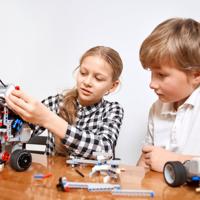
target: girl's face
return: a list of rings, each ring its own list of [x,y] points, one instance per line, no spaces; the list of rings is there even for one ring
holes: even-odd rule
[[[78,98],[81,105],[85,106],[92,105],[100,101],[104,95],[113,91],[114,91],[118,84],[118,81],[113,82],[112,78],[113,74],[113,72],[111,66],[107,63],[100,57],[96,56],[89,56],[85,58],[80,66],[77,77],[77,84]]]
[[[152,67],[151,70],[151,77],[150,88],[154,90],[154,91],[162,102],[171,102],[175,103],[175,109],[183,103],[192,93],[195,89],[197,84],[196,83],[196,77],[192,74],[187,74],[184,72],[180,70],[175,67],[171,66],[168,64],[164,64],[164,65],[157,67]]]

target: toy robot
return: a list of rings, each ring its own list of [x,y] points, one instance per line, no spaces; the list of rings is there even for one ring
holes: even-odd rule
[[[16,88],[12,85],[5,85],[0,79],[0,161],[1,163],[5,163],[9,161],[12,168],[17,171],[24,171],[29,168],[32,162],[32,158],[31,153],[25,150],[25,145],[29,140],[31,136],[31,130],[28,124],[26,123],[17,115],[10,109],[6,106],[5,96],[10,94],[9,93],[14,89],[19,89],[17,86]]]
[[[183,163],[182,163],[178,161],[170,161],[165,164],[163,172],[164,178],[167,184],[173,187],[181,186],[187,182],[188,183],[197,183],[198,186],[200,183],[200,158],[194,158],[191,160],[189,160]]]

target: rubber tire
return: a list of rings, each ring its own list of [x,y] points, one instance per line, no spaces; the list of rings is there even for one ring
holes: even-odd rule
[[[186,170],[184,166],[181,162],[177,161],[171,161],[167,162],[164,166],[163,173],[165,181],[167,184],[173,187],[177,187],[183,185],[185,182],[186,184],[187,178],[187,174]],[[173,169],[174,176],[174,180],[173,180],[170,182],[167,176],[168,176],[168,172],[169,166],[172,171]]]
[[[25,150],[19,149],[18,149],[13,152],[12,152],[10,160],[10,166],[15,170],[19,172],[21,172],[27,170],[30,166],[32,162],[32,157],[31,153]]]

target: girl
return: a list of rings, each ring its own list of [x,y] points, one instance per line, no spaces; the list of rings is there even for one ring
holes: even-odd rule
[[[122,61],[118,53],[110,47],[98,46],[88,50],[81,58],[79,67],[77,68],[78,72],[76,79],[76,88],[62,94],[58,94],[55,96],[51,96],[44,100],[41,103],[20,90],[14,90],[6,99],[9,107],[17,113],[26,121],[36,125],[34,128],[33,135],[40,135],[46,128],[48,131],[48,136],[46,146],[46,155],[53,155],[57,154],[66,155],[73,155],[88,158],[93,158],[93,152],[104,152],[112,154],[116,145],[124,113],[122,108],[118,102],[110,102],[103,99],[103,96],[115,91],[119,83],[119,77],[122,71],[123,66]]]

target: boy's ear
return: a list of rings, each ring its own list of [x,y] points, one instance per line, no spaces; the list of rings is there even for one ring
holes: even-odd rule
[[[200,71],[195,71],[197,72],[193,72],[193,76],[194,78],[193,81],[194,79],[194,84],[197,85],[199,85],[200,83]]]
[[[109,93],[111,93],[115,91],[118,86],[120,82],[119,80],[115,80],[117,81],[113,82],[113,84],[109,91]]]

